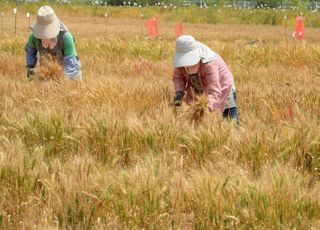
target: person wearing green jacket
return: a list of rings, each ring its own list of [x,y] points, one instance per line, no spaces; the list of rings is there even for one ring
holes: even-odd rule
[[[58,61],[63,67],[65,76],[70,79],[82,79],[81,63],[77,54],[73,37],[67,28],[55,14],[54,10],[49,6],[43,6],[39,8],[37,15],[36,22],[33,26],[25,47],[26,57],[27,77],[31,80],[34,74],[34,69],[39,59],[40,64],[41,66],[42,58],[46,55],[51,55],[52,59]]]

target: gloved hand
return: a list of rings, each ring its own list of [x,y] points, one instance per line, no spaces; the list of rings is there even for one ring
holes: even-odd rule
[[[27,71],[27,76],[29,80],[32,80],[35,74],[35,73],[33,68],[29,68]]]
[[[184,92],[182,91],[177,91],[175,96],[173,100],[173,105],[176,106],[181,106],[184,94]]]

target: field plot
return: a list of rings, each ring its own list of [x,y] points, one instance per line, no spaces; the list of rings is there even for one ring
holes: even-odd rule
[[[254,25],[184,23],[184,31],[206,44],[222,56],[233,72],[236,84],[241,127],[222,120],[217,113],[207,114],[199,125],[190,122],[183,113],[187,106],[176,111],[171,105],[174,93],[171,77],[175,40],[174,27],[176,22],[163,12],[159,14],[160,39],[145,39],[144,19],[140,18],[138,11],[115,10],[107,19],[98,13],[94,15],[86,10],[57,7],[57,13],[75,37],[77,50],[83,66],[83,81],[42,82],[30,81],[26,78],[24,46],[28,35],[26,21],[21,20],[18,24],[18,35],[13,34],[12,19],[5,15],[4,31],[0,41],[0,228],[45,229],[49,228],[142,229],[243,229],[292,229],[316,229],[320,227],[320,188],[319,184],[320,162],[320,30],[313,28],[306,28],[306,42],[296,42],[291,36],[293,27]]]

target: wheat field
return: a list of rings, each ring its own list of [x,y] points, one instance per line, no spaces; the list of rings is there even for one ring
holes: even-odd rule
[[[90,13],[98,9],[66,8],[55,6],[57,13],[75,37],[77,50],[83,66],[83,81],[29,81],[26,77],[24,46],[28,35],[26,18],[19,20],[17,25],[18,33],[14,35],[12,19],[6,13],[0,45],[0,229],[226,229],[320,229],[320,188],[319,184],[320,168],[320,31],[315,28],[306,28],[306,42],[294,41],[291,36],[294,26],[282,26],[227,24],[184,23],[184,31],[206,44],[222,56],[234,74],[241,126],[223,120],[220,113],[205,113],[201,122],[194,123],[185,115],[190,108],[186,105],[176,109],[171,106],[174,93],[171,77],[175,40],[174,27],[176,22],[163,12],[159,12],[160,39],[145,39],[144,17],[139,16],[141,11],[107,8],[112,14],[107,19],[98,13]]]

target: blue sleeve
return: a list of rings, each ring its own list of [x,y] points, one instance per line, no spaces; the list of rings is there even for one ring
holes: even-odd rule
[[[76,56],[70,55],[72,56],[65,56],[63,62],[64,70],[64,74],[70,79],[72,79],[77,78],[82,79],[81,63],[80,62],[79,58]]]
[[[26,55],[26,60],[27,68],[35,68],[37,61],[37,52],[36,48],[33,48],[27,43],[25,47]]]

